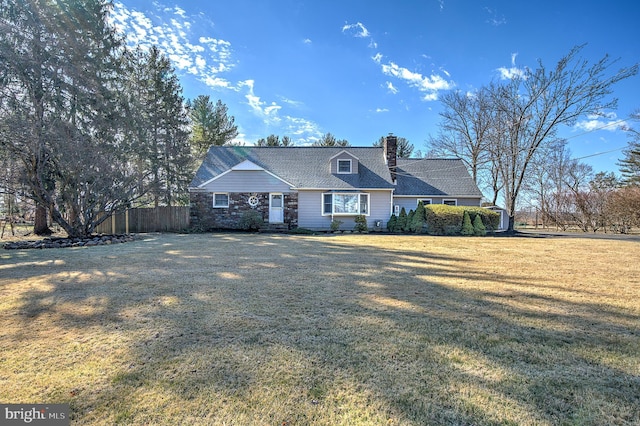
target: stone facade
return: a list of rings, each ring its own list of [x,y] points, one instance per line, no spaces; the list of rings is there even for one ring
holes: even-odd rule
[[[255,210],[261,214],[267,226],[269,218],[269,193],[229,193],[229,208],[213,208],[213,194],[204,192],[191,192],[190,197],[190,222],[192,230],[207,231],[222,229],[239,229],[238,222],[246,211]],[[298,194],[294,192],[284,193],[284,223],[290,229],[297,227],[298,221]],[[251,196],[256,196],[259,201],[257,206],[253,207],[248,203]]]

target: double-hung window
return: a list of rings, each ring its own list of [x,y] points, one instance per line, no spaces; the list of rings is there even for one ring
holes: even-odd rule
[[[363,193],[325,193],[323,196],[323,215],[369,215],[369,194]]]
[[[338,170],[338,174],[351,174],[352,172],[352,163],[350,159],[338,159],[337,162]]]
[[[229,206],[229,197],[228,193],[214,193],[213,198],[213,207],[216,208],[228,208]]]

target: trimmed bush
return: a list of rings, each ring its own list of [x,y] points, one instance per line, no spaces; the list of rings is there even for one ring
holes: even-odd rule
[[[429,234],[434,235],[460,235],[463,225],[464,213],[467,212],[472,224],[475,220],[478,215],[485,226],[485,232],[494,230],[498,228],[500,218],[499,214],[490,210],[481,207],[459,206],[452,206],[437,204],[425,206],[426,225]]]
[[[463,221],[461,231],[461,235],[466,236],[470,236],[474,235],[474,228],[471,222],[471,220],[468,211],[464,211],[463,217]],[[480,216],[475,216],[478,217]]]
[[[366,217],[363,215],[357,215],[354,220],[355,224],[354,231],[360,233],[367,233],[368,231],[368,227]]]
[[[335,219],[331,222],[330,226],[330,230],[333,232],[335,232],[339,230],[341,225],[343,224],[343,221],[342,221]]]
[[[454,235],[459,234],[462,226],[464,208],[440,204],[434,204],[425,206],[425,216],[429,235]]]
[[[486,228],[482,220],[481,214],[477,214],[473,222],[473,225],[474,235],[478,236],[482,236],[486,235]]]
[[[240,229],[248,231],[257,231],[261,228],[264,223],[264,221],[261,214],[255,210],[247,210],[242,216],[238,222],[238,225]]]

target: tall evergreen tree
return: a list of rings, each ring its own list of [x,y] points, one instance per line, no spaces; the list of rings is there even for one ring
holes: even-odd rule
[[[220,146],[230,144],[234,138],[238,135],[238,132],[234,117],[228,115],[228,107],[219,99],[215,105],[210,101],[210,97],[205,95],[200,95],[195,99],[187,103],[192,126],[192,132],[190,141],[194,159],[199,160],[203,158],[208,150],[210,146]]]
[[[186,202],[187,187],[191,176],[191,158],[189,141],[188,118],[181,93],[182,89],[168,58],[160,52],[154,45],[146,53],[139,48],[130,55],[129,81],[131,97],[129,103],[133,110],[134,124],[132,134],[132,142],[135,152],[134,166],[137,170],[140,177],[138,184],[138,195],[143,196],[142,202],[148,202],[156,206],[182,204]]]
[[[130,202],[133,179],[126,164],[128,151],[122,138],[125,108],[120,95],[122,87],[121,55],[123,48],[114,31],[107,23],[108,3],[101,0],[70,0],[66,1],[28,0],[18,1],[0,0],[0,112],[3,124],[0,128],[0,143],[22,164],[26,183],[35,202],[47,210],[53,219],[71,236],[89,235],[100,221],[99,212],[117,208]]]
[[[626,156],[618,162],[623,179],[623,183],[629,185],[640,185],[640,131],[633,128],[628,129],[631,137],[627,149],[622,152]],[[640,111],[633,113],[633,118],[638,121],[640,121]]]

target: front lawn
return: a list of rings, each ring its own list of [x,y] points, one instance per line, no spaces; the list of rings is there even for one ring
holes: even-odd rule
[[[640,423],[640,249],[638,242],[569,238],[474,238],[380,235],[295,235],[206,234],[202,235],[148,235],[144,239],[119,245],[46,250],[0,251],[0,401],[7,403],[71,403],[72,424],[331,425],[591,425]]]

